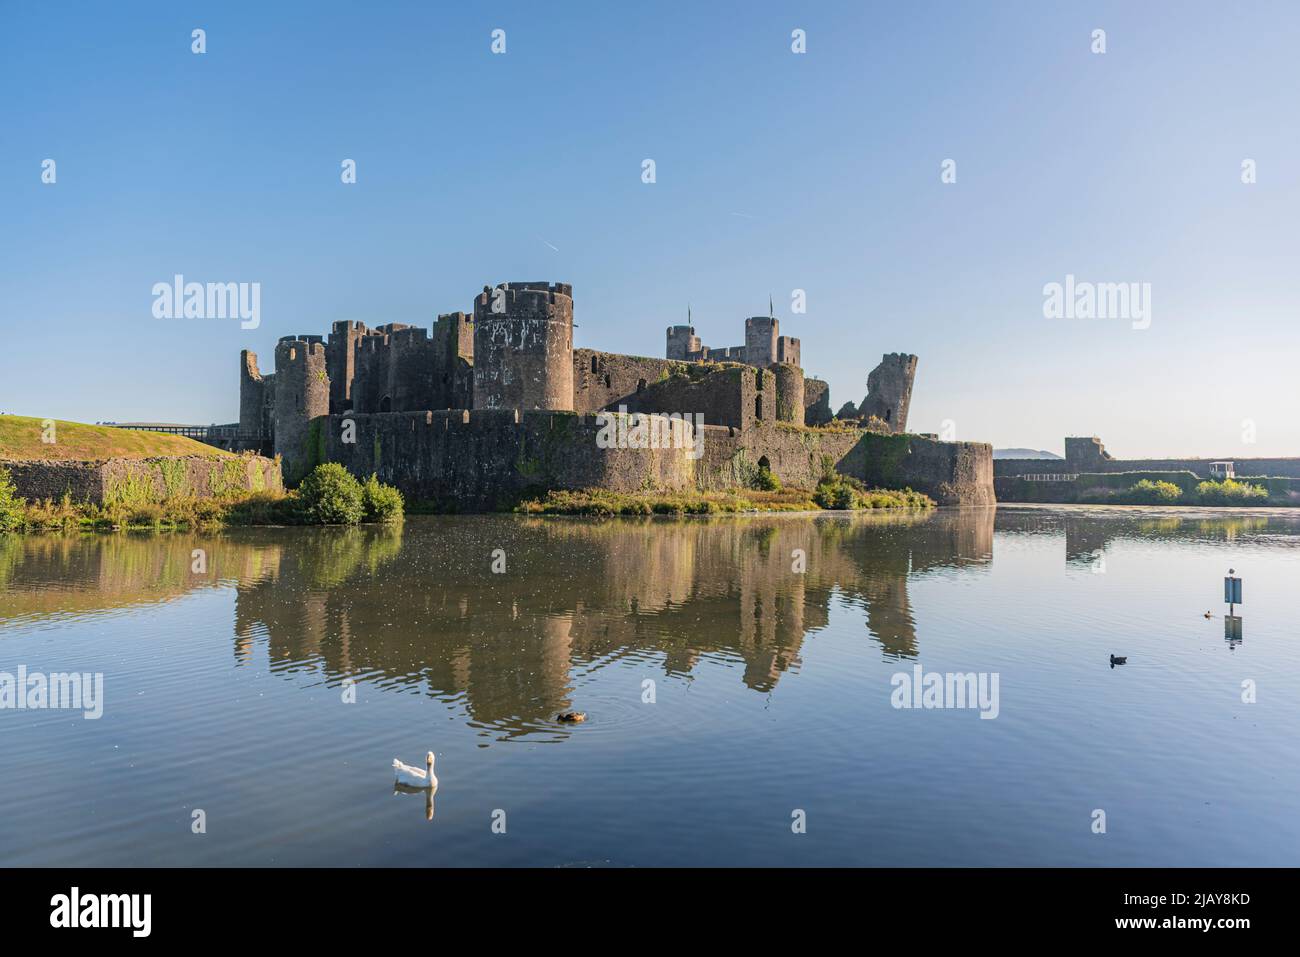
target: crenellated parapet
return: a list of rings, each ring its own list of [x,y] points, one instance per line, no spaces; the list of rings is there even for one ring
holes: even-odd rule
[[[474,304],[474,331],[473,404],[475,408],[499,408],[573,410],[573,303],[571,286],[563,283],[515,282],[484,287]]]

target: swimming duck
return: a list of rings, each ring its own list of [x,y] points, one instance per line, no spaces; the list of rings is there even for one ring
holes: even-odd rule
[[[557,715],[556,720],[565,723],[580,723],[586,721],[586,716],[584,712],[574,711],[567,711]]]
[[[1112,654],[1110,657],[1110,665],[1112,669],[1117,665],[1125,665],[1127,661],[1127,656],[1120,657]]]
[[[420,788],[437,789],[438,781],[434,773],[434,755],[431,751],[426,754],[427,771],[407,765],[395,758],[392,765],[395,772],[397,782],[411,787]]]
[[[1213,616],[1211,611],[1208,611],[1204,613],[1204,618],[1209,619],[1211,619]]]

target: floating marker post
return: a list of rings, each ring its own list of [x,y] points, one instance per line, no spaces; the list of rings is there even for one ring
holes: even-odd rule
[[[1242,596],[1242,580],[1238,577],[1233,577],[1235,570],[1230,568],[1228,577],[1224,579],[1225,596],[1224,601],[1230,604],[1230,614],[1233,613],[1235,604],[1239,603],[1243,603]]]
[[[1234,614],[1235,604],[1242,603],[1242,579],[1234,576],[1236,570],[1230,568],[1228,576],[1224,579],[1224,601],[1230,605],[1229,613],[1225,618],[1225,640],[1235,643],[1242,641],[1242,619]]]

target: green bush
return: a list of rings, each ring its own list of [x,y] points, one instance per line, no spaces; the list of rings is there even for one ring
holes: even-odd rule
[[[7,469],[0,467],[0,532],[10,531],[21,527],[25,520],[25,502],[15,494],[17,490]]]
[[[297,491],[301,512],[306,521],[313,524],[356,524],[362,521],[365,514],[362,486],[342,465],[335,463],[324,463],[315,467],[301,482]]]
[[[813,496],[813,501],[823,508],[858,508],[858,494],[862,492],[862,483],[850,476],[837,475],[834,479],[819,481]]]
[[[891,508],[924,508],[933,507],[935,503],[929,496],[907,488],[901,490],[869,489],[861,481],[850,476],[837,475],[834,480],[822,480],[813,495],[813,500],[820,508],[841,510]]]
[[[1268,491],[1264,486],[1254,485],[1229,479],[1221,481],[1212,480],[1200,482],[1197,487],[1197,496],[1200,503],[1214,505],[1255,505],[1267,503]]]
[[[362,486],[362,501],[365,521],[389,523],[401,520],[404,512],[403,496],[397,489],[378,481],[377,476],[373,473]]]
[[[755,490],[776,492],[781,490],[782,484],[778,476],[773,473],[770,469],[760,467],[757,472],[751,484]]]
[[[1181,497],[1182,491],[1176,484],[1165,481],[1143,479],[1131,486],[1124,495],[1125,500],[1137,504],[1169,504],[1175,502]]]

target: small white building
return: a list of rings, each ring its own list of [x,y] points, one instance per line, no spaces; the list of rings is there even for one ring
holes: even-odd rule
[[[1212,478],[1218,480],[1233,479],[1235,476],[1234,465],[1234,461],[1214,461],[1209,464],[1210,474]]]

